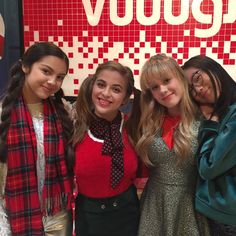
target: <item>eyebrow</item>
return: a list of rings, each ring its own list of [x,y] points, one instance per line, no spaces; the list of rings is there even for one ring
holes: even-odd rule
[[[114,87],[118,87],[123,88],[123,86],[119,84],[113,84],[110,86]],[[104,83],[108,83],[104,80],[102,79],[98,79],[95,81],[103,82]]]
[[[39,65],[46,67],[51,71],[54,72],[56,71],[51,67],[49,66],[50,65],[44,64],[43,63]],[[64,76],[68,73],[65,72],[61,72],[63,73],[58,73],[58,75]]]

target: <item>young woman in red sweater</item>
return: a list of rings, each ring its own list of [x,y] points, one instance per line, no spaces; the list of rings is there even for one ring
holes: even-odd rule
[[[138,163],[137,156],[128,136],[133,137],[135,125],[137,122],[138,115],[137,110],[134,114],[134,108],[140,109],[138,105],[134,105],[133,113],[136,117],[131,114],[129,120],[119,111],[120,107],[127,102],[132,92],[134,92],[134,98],[136,104],[139,100],[136,99],[136,90],[134,87],[134,82],[129,70],[118,62],[108,61],[98,66],[94,75],[85,79],[81,86],[76,103],[75,144],[75,153],[76,157],[74,170],[78,189],[78,193],[75,204],[76,212],[75,219],[76,231],[76,235],[83,236],[95,235],[106,236],[136,236],[137,232],[139,217],[139,203],[135,186],[134,185]]]

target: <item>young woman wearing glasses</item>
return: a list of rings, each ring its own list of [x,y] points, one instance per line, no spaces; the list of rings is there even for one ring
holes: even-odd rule
[[[200,178],[197,188],[195,203],[197,210],[209,218],[210,225],[213,236],[229,236],[236,235],[236,83],[220,64],[208,57],[199,55],[188,60],[182,67],[188,80],[191,94],[199,107],[204,119],[199,130],[199,147],[197,155]]]

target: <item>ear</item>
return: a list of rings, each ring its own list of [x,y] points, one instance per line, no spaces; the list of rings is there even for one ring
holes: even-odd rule
[[[24,65],[22,65],[22,69],[25,74],[29,73],[29,68]]]

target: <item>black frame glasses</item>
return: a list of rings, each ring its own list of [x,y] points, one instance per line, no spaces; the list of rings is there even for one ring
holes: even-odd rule
[[[201,70],[197,70],[193,75],[191,79],[192,84],[191,84],[190,88],[190,92],[193,96],[197,96],[198,92],[196,91],[196,87],[198,87],[203,85],[203,81],[202,72]]]

